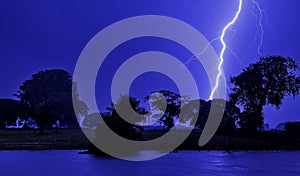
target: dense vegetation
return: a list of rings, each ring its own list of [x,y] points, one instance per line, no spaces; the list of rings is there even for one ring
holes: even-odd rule
[[[38,128],[42,134],[45,129],[60,128],[79,128],[79,124],[73,109],[72,96],[78,99],[78,105],[80,108],[80,115],[85,117],[81,125],[91,129],[100,128],[104,122],[116,133],[131,140],[147,140],[155,138],[162,135],[179,123],[187,125],[193,116],[193,109],[199,110],[199,114],[196,119],[193,133],[181,147],[188,148],[197,141],[206,123],[212,102],[225,101],[216,99],[208,101],[200,100],[200,107],[194,107],[194,100],[190,100],[189,98],[167,90],[162,90],[156,91],[157,96],[151,97],[147,96],[142,100],[126,95],[121,95],[118,101],[113,103],[107,107],[105,112],[101,112],[104,121],[97,118],[97,114],[88,114],[88,108],[86,104],[79,100],[79,95],[74,91],[76,95],[72,95],[72,84],[76,89],[76,83],[73,82],[70,74],[63,70],[55,69],[43,71],[33,74],[31,78],[23,83],[15,95],[18,100],[4,99],[0,99],[0,129],[10,128],[12,126],[20,128]],[[242,138],[262,140],[263,141],[270,140],[279,142],[279,144],[271,142],[269,146],[280,146],[280,142],[285,144],[298,146],[300,135],[300,122],[290,122],[285,124],[283,131],[263,131],[264,120],[263,109],[264,105],[273,105],[277,108],[280,108],[283,98],[290,95],[294,96],[298,95],[300,87],[300,78],[295,74],[299,69],[295,61],[291,58],[285,58],[281,56],[261,57],[258,62],[251,64],[247,67],[238,75],[231,78],[232,88],[230,95],[230,99],[226,101],[226,105],[223,118],[217,132],[217,136],[228,136],[220,143],[219,148],[226,146],[245,146],[237,142],[235,138]],[[137,116],[133,113],[129,120],[135,124],[129,123],[119,116],[118,110],[123,109],[127,99],[130,103],[134,111],[141,115]],[[179,119],[178,115],[183,107],[192,110],[183,119]],[[141,101],[147,101],[152,103],[145,107],[141,106]],[[159,105],[165,100],[167,106],[163,108]],[[215,142],[211,148],[218,146]],[[150,109],[156,110],[151,113]],[[153,91],[151,95],[156,94]],[[153,124],[148,122],[156,122]],[[217,137],[212,140],[215,141]]]

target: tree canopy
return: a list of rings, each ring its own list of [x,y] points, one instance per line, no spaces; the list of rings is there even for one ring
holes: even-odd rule
[[[152,97],[148,96],[145,99],[149,101],[151,108],[153,108],[155,112],[156,111],[160,111],[164,113],[161,119],[157,121],[163,124],[163,125],[169,129],[172,128],[178,119],[178,116],[183,105],[188,103],[189,99],[187,96],[181,96],[180,94],[167,90],[159,90],[161,91],[156,91],[151,93],[153,96]],[[166,107],[163,106],[164,102],[166,105]],[[152,116],[152,118],[156,118],[154,117]]]
[[[291,57],[273,56],[266,57],[261,57],[259,61],[253,64],[251,64],[243,70],[243,72],[237,76],[231,78],[231,82],[234,86],[230,95],[231,101],[243,106],[244,110],[241,115],[239,120],[239,124],[242,128],[246,130],[255,131],[263,125],[263,107],[266,105],[272,105],[279,108],[282,103],[283,97],[290,95],[295,96],[299,94],[300,82],[300,77],[296,76],[296,72],[297,72],[299,68],[295,61]]]
[[[24,110],[19,101],[10,99],[0,99],[0,129],[1,129],[5,128],[6,124],[9,125],[14,125],[18,117],[23,117],[24,115]]]
[[[78,126],[75,114],[74,113],[72,101],[72,84],[73,84],[71,75],[67,72],[63,70],[57,69],[52,70],[40,71],[37,73],[32,75],[32,77],[24,82],[20,87],[16,95],[20,100],[21,104],[27,109],[27,115],[32,117],[36,119],[40,127],[52,126],[56,120],[60,120],[61,124],[66,125],[70,127],[74,127]],[[82,102],[81,108],[81,112],[83,115],[87,114],[88,107]],[[74,96],[78,98],[78,95]]]
[[[117,109],[121,110],[121,112],[123,108],[128,108],[126,104],[127,100],[129,100],[129,102],[135,112],[139,114],[143,114],[146,113],[146,110],[140,106],[140,101],[133,97],[126,95],[120,95],[119,99],[115,102],[111,104],[111,106],[106,108],[107,112],[102,114],[103,119],[108,126],[115,132],[119,135],[127,138],[128,139],[137,140],[141,137],[140,130],[142,130],[141,126],[135,124],[138,122],[142,122],[144,120],[137,117],[141,117],[134,114],[126,114],[129,116],[125,118],[130,118],[130,121],[135,123],[133,124],[128,122],[123,119],[125,117],[121,117],[117,111]],[[100,124],[98,128],[101,128],[101,124]]]

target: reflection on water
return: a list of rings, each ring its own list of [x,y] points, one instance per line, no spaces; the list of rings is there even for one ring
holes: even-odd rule
[[[211,151],[209,152],[185,151],[177,153],[172,153],[156,160],[139,162],[132,162],[109,158],[98,157],[93,155],[81,154],[77,154],[78,151],[0,151],[0,175],[26,175],[30,176],[35,175],[43,176],[58,175],[77,175],[75,176],[108,175],[129,175],[133,176],[170,175],[174,176],[179,175],[226,175],[230,176],[239,175],[291,175],[300,176],[300,152],[231,152],[233,153]]]

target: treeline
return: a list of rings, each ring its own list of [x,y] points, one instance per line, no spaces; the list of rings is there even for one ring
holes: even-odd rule
[[[113,103],[101,114],[105,122],[117,133],[122,136],[136,140],[141,138],[140,131],[159,129],[162,131],[167,131],[172,128],[178,123],[187,127],[191,123],[195,123],[195,130],[203,130],[211,107],[212,101],[220,102],[220,109],[224,108],[221,102],[226,101],[226,105],[223,118],[217,132],[219,134],[232,136],[237,134],[248,135],[256,135],[263,128],[264,120],[263,107],[266,105],[272,105],[279,109],[283,98],[290,95],[295,96],[299,94],[300,84],[300,78],[295,73],[300,69],[292,58],[279,56],[269,56],[260,58],[258,62],[251,64],[243,70],[241,74],[231,78],[232,87],[229,100],[212,100],[208,101],[200,100],[200,107],[195,107],[195,101],[168,90],[161,90],[156,92],[157,96],[152,97],[151,103],[146,107],[141,106],[141,101],[150,101],[149,95],[142,100],[126,95],[120,95],[119,101]],[[76,83],[72,82],[72,77],[68,72],[59,69],[49,70],[41,71],[35,74],[23,83],[15,95],[18,100],[4,99],[0,99],[0,128],[16,125],[16,121],[20,118],[22,123],[22,128],[28,128],[33,126],[33,120],[42,133],[45,128],[61,127],[74,128],[79,128],[79,123],[75,115],[85,117],[81,125],[91,128],[96,128],[103,123],[98,119],[96,114],[88,114],[88,107],[84,102],[79,100],[79,96],[76,90]],[[131,106],[137,114],[142,114],[142,116],[137,116],[134,112],[130,117],[133,124],[129,123],[119,116],[116,107],[122,108],[127,99],[129,99]],[[299,134],[299,126],[297,121],[286,126],[286,132],[290,137],[293,134]],[[78,100],[76,105],[80,109],[79,114],[75,114],[73,108],[72,97]],[[191,110],[180,119],[178,117],[182,107],[189,109]],[[160,105],[162,101],[166,101],[167,105],[164,110]],[[193,110],[199,110],[199,115],[195,117]],[[197,119],[195,122],[190,119]]]

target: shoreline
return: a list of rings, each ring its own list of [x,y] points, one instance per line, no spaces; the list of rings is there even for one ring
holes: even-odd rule
[[[34,150],[38,151],[49,150],[71,150],[88,151],[89,153],[96,154],[98,149],[92,146],[91,142],[86,137],[80,129],[56,129],[46,130],[44,134],[39,134],[37,130],[22,130],[19,129],[15,130],[0,130],[0,151],[17,150]],[[227,136],[214,136],[204,147],[199,147],[197,142],[199,138],[199,133],[192,133],[187,140],[174,150],[175,152],[180,151],[226,151],[230,152],[249,151],[271,151],[300,151],[300,141],[272,140],[268,138],[253,138],[249,137]],[[143,134],[149,138],[154,134],[148,132]],[[149,148],[149,150],[159,150],[159,148]]]
[[[50,150],[48,151],[55,150],[72,150],[85,151],[88,153],[92,154],[96,154],[98,153],[98,149],[91,149],[90,145],[80,146],[75,146],[63,145],[35,144],[15,144],[17,143],[11,144],[2,144],[4,143],[0,144],[0,151],[18,151],[16,150],[22,151],[20,150],[29,151],[45,151]],[[300,147],[295,147],[267,148],[235,148],[215,147],[211,147],[193,148],[189,147],[183,148],[179,147],[179,148],[173,150],[172,152],[188,151],[216,151],[237,152],[285,152],[296,151],[300,151]],[[160,151],[158,150],[152,149],[148,149],[149,151],[153,150],[154,151]]]

